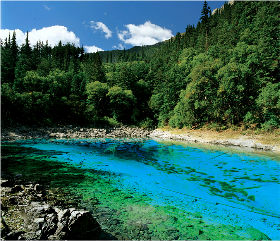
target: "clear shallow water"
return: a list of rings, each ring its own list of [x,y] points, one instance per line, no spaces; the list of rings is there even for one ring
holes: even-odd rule
[[[183,211],[201,214],[208,223],[221,223],[255,228],[261,231],[273,239],[280,239],[280,180],[279,176],[280,166],[280,158],[272,155],[237,152],[230,149],[210,149],[171,143],[161,143],[151,140],[114,140],[106,139],[96,140],[59,140],[35,142],[31,141],[19,142],[20,145],[47,151],[60,151],[59,155],[51,155],[56,162],[66,163],[80,169],[101,171],[112,174],[110,182],[117,188],[128,192],[148,196],[151,205],[173,206]]]

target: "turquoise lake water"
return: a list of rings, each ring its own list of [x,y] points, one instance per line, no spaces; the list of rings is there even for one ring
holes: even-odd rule
[[[150,205],[174,206],[181,210],[200,214],[210,223],[221,223],[255,228],[263,232],[271,239],[280,239],[280,180],[279,176],[280,166],[280,157],[272,153],[260,153],[212,146],[204,147],[179,143],[158,142],[154,140],[110,139],[86,139],[84,140],[58,140],[26,141],[16,142],[18,146],[29,147],[45,151],[57,151],[59,155],[54,152],[51,156],[55,162],[67,163],[79,169],[93,170],[111,173],[112,182],[118,189],[150,197]]]

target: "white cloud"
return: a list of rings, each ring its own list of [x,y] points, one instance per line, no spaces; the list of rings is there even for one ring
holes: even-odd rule
[[[71,43],[75,45],[76,46],[80,46],[80,39],[76,36],[74,32],[70,31],[65,27],[63,26],[56,25],[49,27],[45,27],[41,29],[32,29],[29,33],[29,41],[32,46],[36,44],[38,40],[39,41],[43,41],[45,43],[48,39],[48,43],[51,47],[57,45],[61,40],[62,44]],[[26,35],[26,33],[25,33],[19,29],[15,29],[16,35],[17,44],[19,45],[19,46],[25,43]],[[10,36],[12,39],[13,31],[15,30],[4,29],[0,29],[0,36],[2,40],[5,40],[5,38],[8,38],[10,32]],[[104,50],[96,46],[92,45],[93,46],[84,46],[85,50],[87,53],[91,53],[99,51],[103,51]]]
[[[10,33],[10,38],[12,38],[13,34],[14,30],[16,34],[16,36],[17,44],[20,45],[24,43],[25,41],[26,35],[19,29],[12,30],[6,29],[0,29],[0,37],[3,42],[7,37],[8,39],[8,37]]]
[[[119,32],[118,35],[119,39],[124,42],[124,43],[134,45],[132,46],[152,45],[165,40],[170,39],[173,35],[171,30],[167,29],[151,23],[152,22],[148,21],[141,25],[139,25],[129,24],[124,26],[129,30],[124,30]]]
[[[46,5],[43,5],[44,9],[48,11],[50,11],[52,9]]]
[[[94,46],[84,46],[85,51],[88,53],[93,53],[101,51],[105,51],[104,50],[100,48],[93,45]]]
[[[104,32],[105,34],[105,38],[107,38],[107,39],[111,37],[112,37],[112,32],[104,23],[100,22],[90,21],[91,26],[90,27],[96,30],[100,30]]]
[[[125,48],[123,44],[119,43],[118,45],[114,45],[113,47],[114,49],[123,50]]]
[[[29,33],[29,40],[31,45],[36,45],[37,41],[41,41],[46,42],[48,39],[48,44],[52,46],[57,45],[60,40],[63,44],[70,43],[71,43],[77,46],[80,46],[80,39],[76,36],[74,32],[70,31],[68,31],[67,27],[58,25],[54,26],[41,28],[42,29],[32,29]],[[18,45],[25,43],[26,35],[27,34],[17,28],[15,31],[16,33],[16,37]],[[3,40],[7,37],[8,37],[9,32],[12,37],[12,35],[14,30],[5,29],[1,29],[0,31],[0,35]]]

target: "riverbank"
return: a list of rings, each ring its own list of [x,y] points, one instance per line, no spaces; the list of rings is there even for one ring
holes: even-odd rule
[[[279,131],[275,131],[275,133],[265,133],[257,134],[252,131],[247,131],[247,133],[243,133],[242,131],[238,130],[235,131],[231,130],[217,131],[213,130],[201,129],[192,130],[188,129],[179,129],[163,128],[161,129],[157,129],[151,132],[150,137],[152,138],[164,140],[171,140],[197,143],[230,146],[244,147],[249,148],[275,152],[280,153],[280,135]]]
[[[6,128],[2,129],[1,138],[2,136],[2,141],[9,141],[23,139],[43,139],[58,138],[65,139],[69,138],[73,139],[100,138],[146,138],[150,136],[151,131],[144,129],[136,127],[132,127],[124,126],[120,127],[104,128],[88,128],[68,126],[62,127],[39,127],[35,128],[26,127]]]
[[[207,144],[211,144],[229,146],[236,146],[275,152],[280,153],[280,132],[278,129],[273,133],[264,132],[262,133],[258,133],[251,131],[243,132],[239,130],[234,131],[230,130],[219,131],[204,129],[198,129],[194,130],[186,129],[178,129],[164,128],[151,130],[135,127],[130,127],[126,126],[109,128],[87,128],[68,126],[62,127],[43,127],[33,128],[27,127],[3,128],[1,135],[2,141],[10,141],[22,139],[48,139],[53,138],[70,139],[103,138],[149,138],[166,140],[180,141]]]
[[[79,240],[83,239],[87,239],[91,240],[96,239],[112,239],[112,236],[106,238],[106,234],[101,229],[99,224],[89,211],[78,209],[69,204],[64,198],[62,202],[58,197],[61,193],[50,190],[40,184],[18,184],[24,182],[19,180],[9,180],[1,179],[1,237],[5,240],[54,240],[75,239]]]

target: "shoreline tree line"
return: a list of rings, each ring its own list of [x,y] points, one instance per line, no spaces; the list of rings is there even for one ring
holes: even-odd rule
[[[17,45],[15,32],[1,43],[1,90],[2,126],[11,126],[19,124],[30,125],[48,125],[69,124],[93,126],[126,124],[144,127],[169,126],[178,128],[187,127],[197,128],[206,125],[220,125],[225,127],[241,125],[250,128],[262,128],[266,130],[272,130],[280,127],[280,78],[279,74],[280,32],[279,16],[280,5],[278,1],[265,2],[261,1],[239,1],[232,4],[226,3],[212,14],[206,2],[201,12],[201,18],[196,26],[189,25],[184,33],[178,33],[170,39],[152,46],[135,47],[127,50],[109,51],[89,54],[84,52],[83,47],[77,47],[71,44],[59,44],[53,47],[39,41],[35,46],[30,46],[28,35],[22,47]]]

